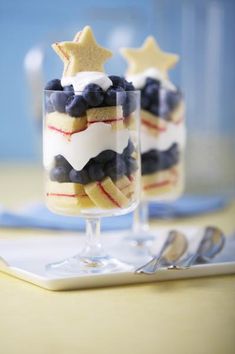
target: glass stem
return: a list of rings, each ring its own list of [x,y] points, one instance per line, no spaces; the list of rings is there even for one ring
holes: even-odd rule
[[[134,234],[137,234],[141,232],[139,231],[145,231],[145,232],[149,230],[149,219],[148,202],[144,201],[142,201],[138,204],[140,205],[135,209],[134,214],[133,230]]]
[[[104,255],[103,249],[101,241],[100,226],[100,219],[98,218],[87,218],[86,221],[86,245],[82,253],[82,254],[85,258],[89,258],[93,259],[101,257],[105,256]]]

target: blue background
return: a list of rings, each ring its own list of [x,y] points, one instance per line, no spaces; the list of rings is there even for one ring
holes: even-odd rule
[[[182,59],[171,75],[172,80],[181,87],[185,93],[187,104],[187,114],[189,131],[197,132],[208,131],[235,136],[235,76],[234,63],[235,41],[235,1],[207,0],[173,0],[146,0],[142,1],[128,0],[108,1],[104,0],[70,1],[47,0],[35,1],[0,1],[0,22],[1,44],[0,67],[1,80],[0,89],[1,118],[0,141],[0,160],[37,160],[40,155],[39,139],[40,141],[39,127],[35,125],[30,108],[30,94],[24,68],[24,61],[26,53],[35,45],[45,49],[45,58],[43,67],[45,81],[55,77],[60,77],[62,68],[60,60],[50,48],[50,42],[71,39],[75,33],[87,24],[91,25],[99,43],[115,51],[115,54],[107,66],[108,73],[124,74],[125,68],[125,62],[118,53],[118,47],[123,46],[140,46],[147,35],[154,34],[163,50],[180,53]]]

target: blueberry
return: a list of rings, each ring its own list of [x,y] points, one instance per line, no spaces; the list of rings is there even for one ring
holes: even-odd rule
[[[153,114],[157,116],[159,116],[159,105],[155,103],[153,105],[152,103],[149,107],[149,111]]]
[[[45,108],[47,113],[50,113],[55,111],[53,104],[51,103],[50,96],[46,96],[45,101]]]
[[[145,162],[142,161],[141,164],[141,175],[145,175],[148,174],[147,170],[147,166]]]
[[[145,162],[142,161],[141,164],[141,175],[145,175],[148,174],[147,170],[147,166]]]
[[[119,76],[115,75],[111,75],[110,77],[109,75],[109,78],[112,82],[113,86],[118,87],[118,86],[124,88],[125,88],[125,79]]]
[[[162,151],[158,151],[158,158],[156,167],[156,171],[159,171],[167,169],[172,165],[170,164],[169,163],[169,159],[166,158],[167,154],[166,155],[166,151],[160,152]]]
[[[152,173],[163,169],[162,160],[161,155],[162,157],[162,152],[154,149],[152,149],[147,152],[142,154],[141,156],[142,168],[142,173],[143,175]]]
[[[173,143],[168,150],[169,151],[177,153],[176,152],[178,153],[178,144],[177,143]]]
[[[46,84],[45,89],[46,90],[51,90],[58,91],[58,90],[62,91],[63,89],[63,87],[61,85],[61,81],[58,79],[54,79],[50,81]]]
[[[138,165],[136,159],[133,158],[133,157],[129,157],[125,160],[126,162],[126,172],[128,176],[135,172],[138,168]]]
[[[164,157],[164,169],[168,169],[172,167],[175,163],[173,157],[172,159],[172,155],[168,154],[167,153]]]
[[[115,87],[111,86],[106,92],[104,98],[104,103],[109,106],[115,106],[116,104],[116,91]]]
[[[68,113],[70,116],[75,117],[80,117],[84,115],[86,111],[87,107],[87,104],[83,96],[78,95],[74,95],[68,100],[65,109],[67,114]]]
[[[148,157],[149,152],[144,152],[146,153],[142,153],[141,156],[141,161],[142,163],[146,162],[149,156]]]
[[[67,85],[69,86],[64,86],[63,89],[64,92],[73,92],[74,93],[73,85]]]
[[[128,117],[131,113],[135,111],[137,107],[137,104],[135,95],[134,95],[129,92],[123,105],[123,113],[124,117]]]
[[[64,182],[70,182],[68,170],[64,167],[62,166],[58,166],[53,168],[50,173],[50,178],[52,181],[56,181],[61,183]]]
[[[127,147],[124,149],[123,153],[124,157],[128,157],[133,153],[135,149],[134,145],[130,139],[129,139]]]
[[[172,155],[166,152],[162,153],[159,159],[158,168],[160,170],[164,170],[168,169],[174,165],[174,162],[172,158]]]
[[[141,94],[141,108],[145,109],[149,110],[148,109],[150,105],[150,101],[149,97],[144,94]]]
[[[155,98],[155,96],[158,97],[159,91],[159,85],[157,83],[153,83],[151,84],[150,84],[146,86],[145,85],[144,91],[145,95],[149,96],[150,97],[154,96]]]
[[[117,87],[116,90],[116,96],[117,98],[116,103],[117,105],[121,105],[125,103],[127,95],[126,97],[126,93],[125,90],[121,87]]]
[[[167,151],[160,152],[159,150],[158,169],[159,170],[163,170],[171,168],[174,165],[179,161],[179,151],[178,146],[175,142]]]
[[[179,161],[179,151],[178,146],[175,142],[169,149],[165,151],[161,151],[155,150],[153,149],[141,155],[142,167],[142,173],[143,175],[148,174],[159,171],[165,170],[170,168],[174,165]]]
[[[146,80],[145,85],[147,86],[153,84],[157,84],[159,88],[161,84],[159,80],[151,78],[152,77],[147,77]]]
[[[55,166],[58,167],[63,167],[68,171],[69,171],[73,168],[72,167],[69,162],[65,159],[63,155],[56,155],[54,159],[55,159]]]
[[[95,157],[95,161],[100,162],[98,163],[103,163],[103,164],[114,159],[116,157],[117,153],[115,151],[111,150],[105,150]]]
[[[155,160],[148,157],[143,158],[143,156],[141,156],[141,160],[142,162],[141,167],[141,171],[142,175],[150,174],[155,172],[157,169],[157,162]]]
[[[105,177],[104,170],[102,164],[96,162],[92,162],[89,166],[88,169],[88,173],[91,180],[92,181],[100,181]]]
[[[166,95],[166,100],[168,105],[171,110],[172,110],[177,107],[177,106],[181,100],[182,98],[182,93],[178,90],[176,91],[168,91]]]
[[[84,88],[83,93],[83,98],[85,99],[89,106],[94,107],[101,105],[104,99],[104,93],[101,87],[95,84],[89,84]]]
[[[174,165],[176,163],[179,161],[180,153],[179,148],[177,143],[174,143],[170,148],[168,151],[168,153],[171,157]]]
[[[51,102],[53,105],[56,111],[61,112],[59,113],[64,113],[65,111],[65,107],[68,100],[70,96],[70,94],[66,92],[61,92],[57,91],[59,92],[53,92],[50,97]]]
[[[84,169],[83,169],[79,171],[74,170],[76,169],[72,169],[69,174],[69,175],[71,182],[75,183],[86,184],[90,182],[90,180],[87,171]]]
[[[167,119],[169,114],[169,109],[168,105],[164,102],[163,102],[159,105],[158,112],[158,116],[163,118]]]
[[[109,106],[121,105],[125,102],[126,96],[126,94],[123,88],[121,87],[117,87],[111,86],[106,92],[104,98],[104,103]]]
[[[117,156],[116,159],[113,160],[105,164],[105,174],[110,177],[114,181],[126,174],[126,165],[124,161],[121,157],[122,156]]]
[[[125,86],[124,87],[126,91],[135,91],[135,88],[133,84],[131,83],[133,82],[129,82],[125,80]]]
[[[159,151],[154,149],[152,149],[147,152],[147,156],[157,162],[159,158]]]

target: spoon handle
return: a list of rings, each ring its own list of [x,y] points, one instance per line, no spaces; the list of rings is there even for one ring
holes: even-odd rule
[[[154,257],[147,263],[143,266],[140,267],[135,270],[135,273],[140,274],[142,273],[147,274],[154,274],[160,262],[161,256],[157,257]]]
[[[182,261],[180,264],[174,264],[168,267],[168,269],[178,270],[182,270],[189,269],[197,260],[199,255],[197,254],[199,253],[196,253],[192,255],[187,256],[189,257],[185,259],[187,260]]]
[[[189,256],[183,263],[182,267],[186,268],[190,268],[196,261],[199,255],[197,254],[199,253],[195,253],[195,254]]]

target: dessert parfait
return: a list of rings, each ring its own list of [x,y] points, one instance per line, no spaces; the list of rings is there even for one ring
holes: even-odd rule
[[[150,36],[145,41],[142,47],[137,49],[127,48],[122,49],[122,53],[129,63],[126,76],[127,80],[132,82],[136,89],[141,89],[141,148],[142,170],[142,195],[144,199],[172,200],[177,198],[182,192],[184,184],[184,170],[183,166],[184,162],[185,132],[185,106],[182,92],[168,79],[168,70],[174,66],[179,59],[177,55],[163,52],[160,49],[154,38]]]
[[[47,205],[53,211],[72,215],[85,214],[90,215],[98,214],[105,215],[120,213],[124,210],[132,210],[136,204],[138,190],[137,175],[140,171],[138,156],[138,94],[132,84],[119,76],[108,76],[104,71],[103,64],[112,55],[110,51],[98,45],[89,26],[86,26],[82,31],[77,33],[73,41],[56,43],[51,46],[64,63],[64,71],[61,79],[55,79],[48,82],[45,88],[44,150],[44,166],[46,170],[46,193]]]

